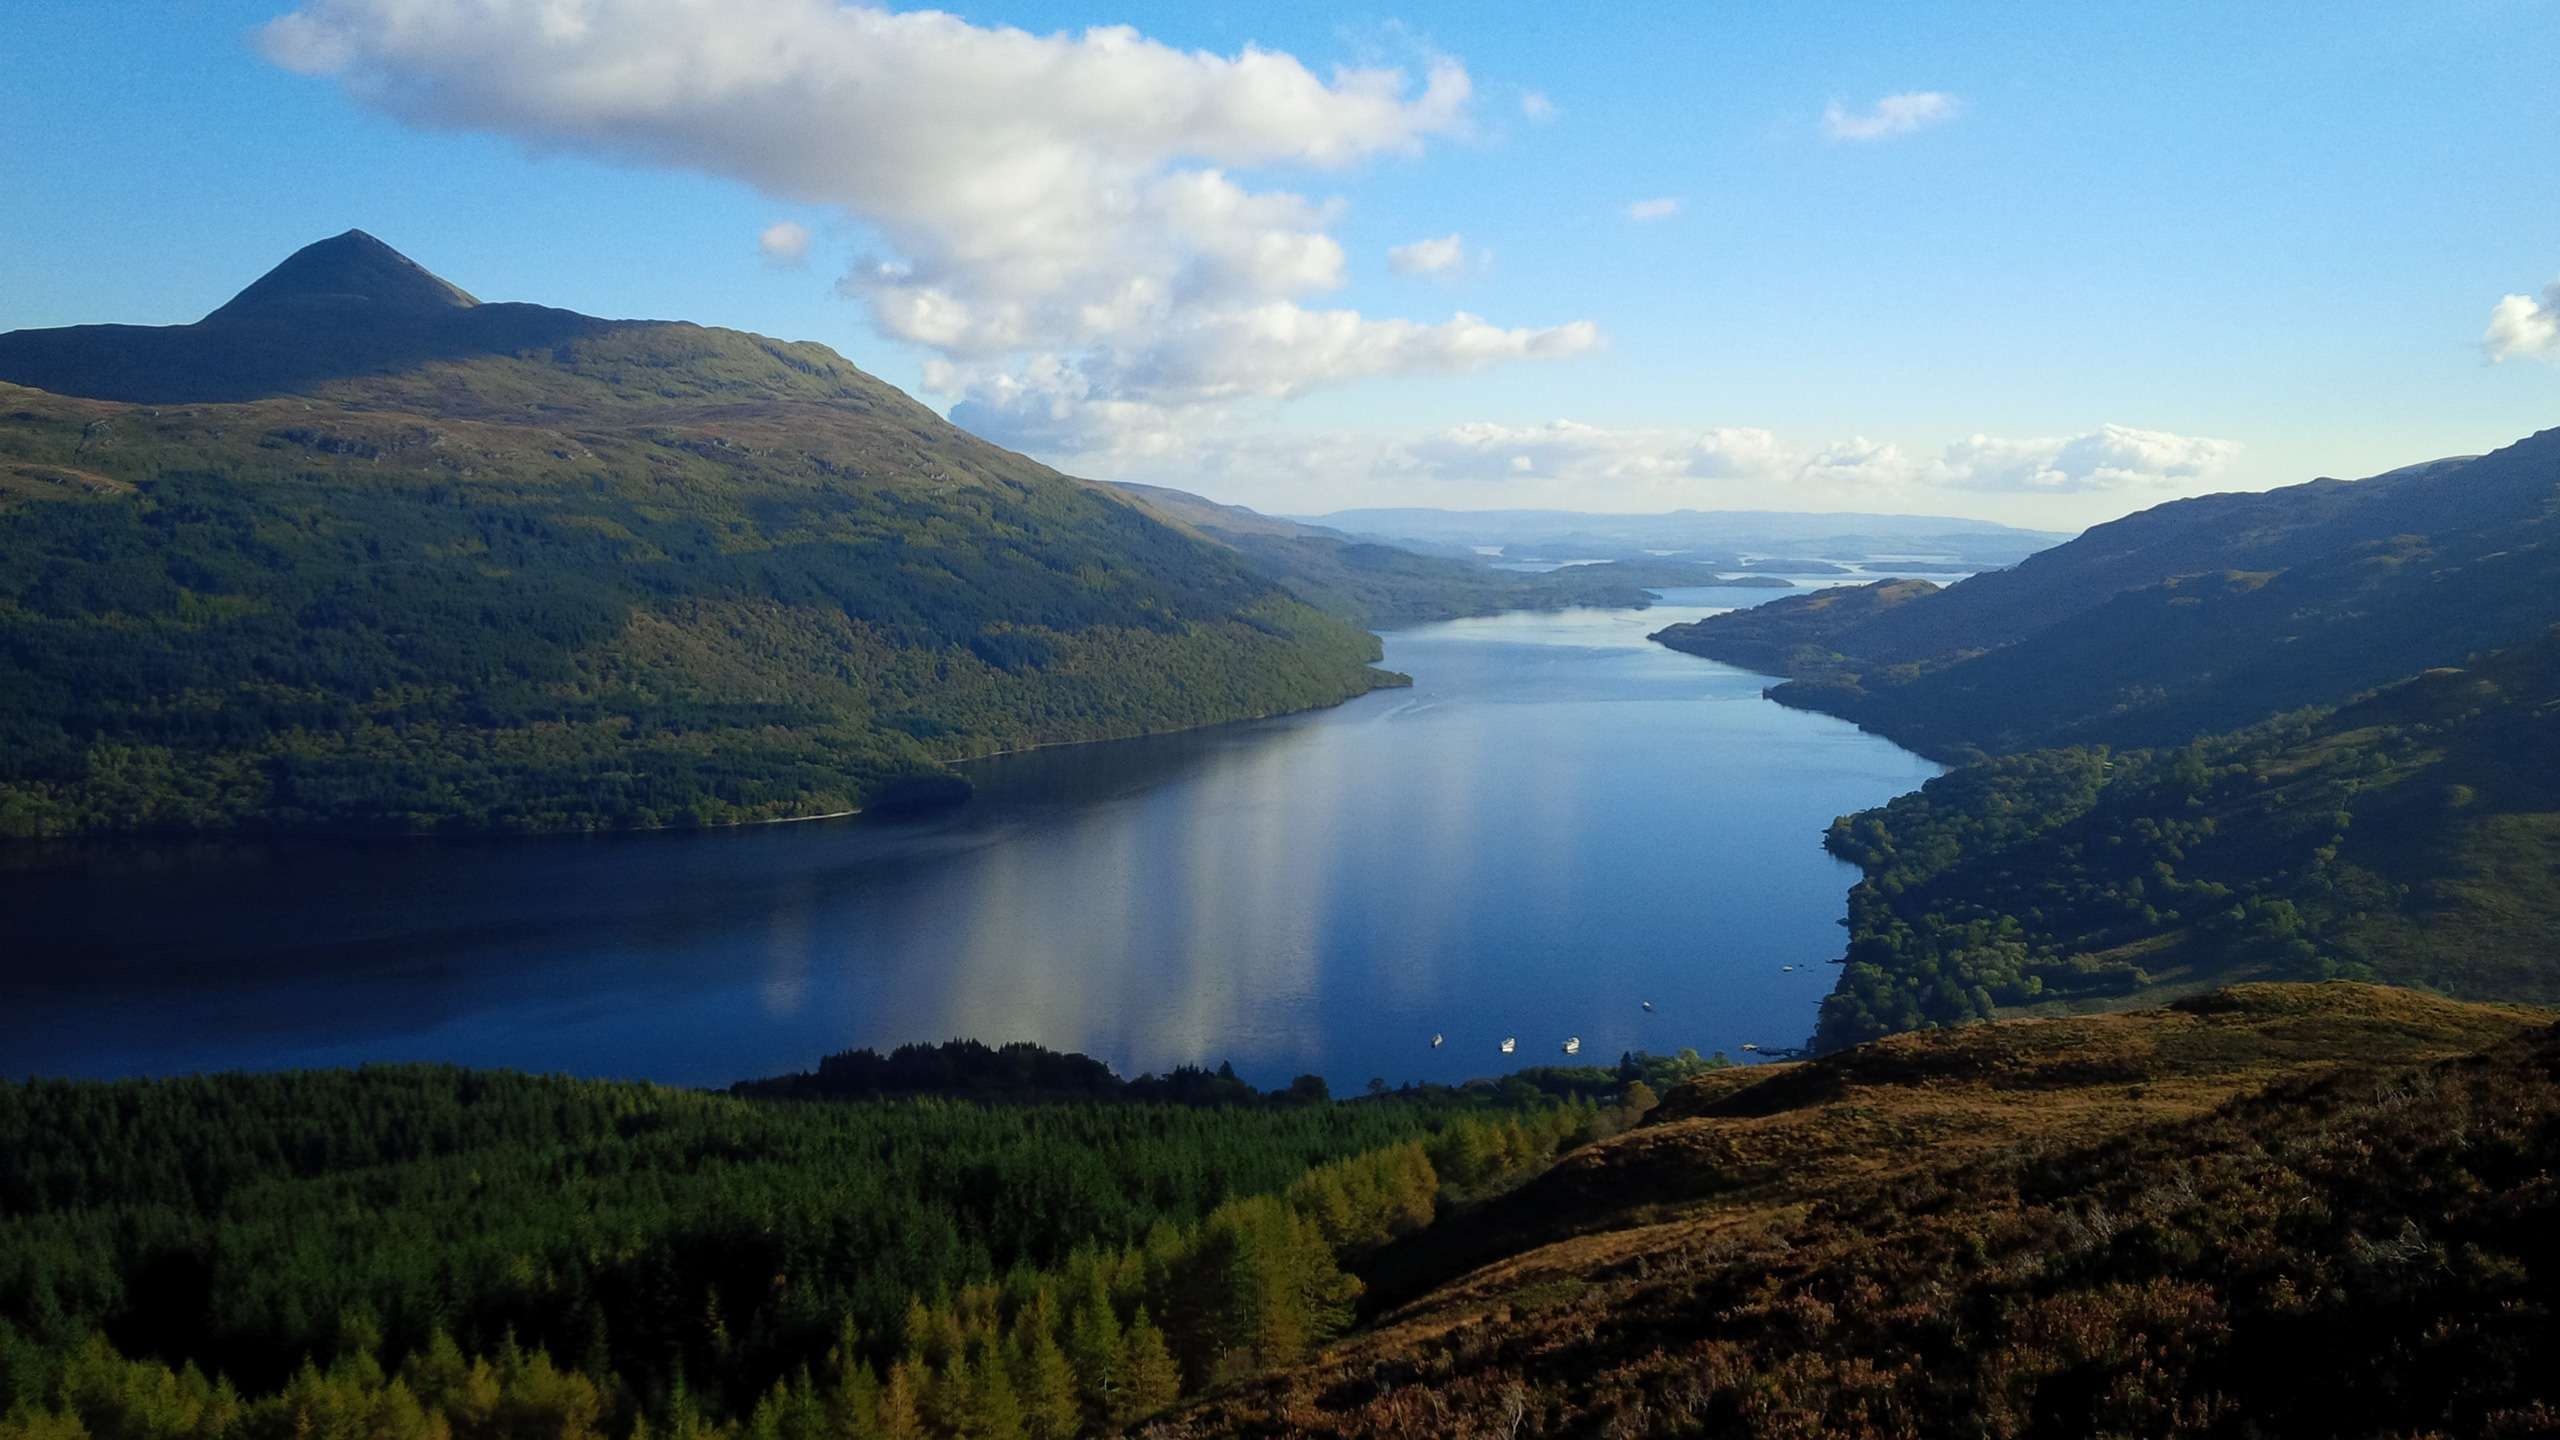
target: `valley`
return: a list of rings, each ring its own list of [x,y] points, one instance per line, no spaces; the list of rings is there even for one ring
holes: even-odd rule
[[[1547,1059],[1571,1032],[1602,1060],[1627,1050],[1801,1045],[1829,984],[1854,868],[1821,849],[1832,819],[1905,793],[1938,768],[1842,722],[1765,703],[1758,677],[1647,645],[1648,628],[1785,591],[1669,590],[1649,608],[1516,613],[1388,631],[1383,662],[1415,680],[1323,711],[1143,739],[1031,751],[962,765],[973,798],[929,812],[794,825],[569,838],[121,838],[0,849],[0,908],[14,916],[16,952],[0,971],[0,1051],[31,1073],[101,1077],[419,1060],[705,1085],[798,1069],[832,1050],[962,1036],[1084,1051],[1131,1073],[1229,1061],[1264,1086],[1310,1071],[1353,1094],[1372,1077],[1452,1083]],[[270,920],[285,907],[299,918],[287,937]]]
[[[2560,1435],[2560,341],[2557,6],[1717,6],[1232,6],[873,0],[10,0],[0,69],[0,1209],[0,1440],[2517,1440]]]

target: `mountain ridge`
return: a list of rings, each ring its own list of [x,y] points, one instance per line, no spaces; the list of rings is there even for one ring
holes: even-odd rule
[[[675,322],[617,321],[468,297],[368,237],[339,237],[284,263],[206,320],[175,327],[84,327],[0,335],[0,578],[0,835],[172,829],[552,830],[780,818],[965,790],[949,761],[1025,745],[1148,733],[1337,702],[1399,678],[1371,668],[1379,644],[1116,494],[980,440],[821,346]]]
[[[2102,526],[2005,571],[1975,576],[1909,604],[1839,608],[1834,619],[1815,616],[1800,598],[1661,631],[1665,645],[1786,675],[1771,697],[1848,718],[1937,758],[1955,760],[2068,744],[2159,745],[2243,726],[2283,709],[2338,703],[2421,670],[2528,640],[2560,616],[2551,599],[2560,561],[2560,433],[2549,429],[2478,457],[2427,462],[2356,482],[2321,480],[2273,491],[2176,501]]]

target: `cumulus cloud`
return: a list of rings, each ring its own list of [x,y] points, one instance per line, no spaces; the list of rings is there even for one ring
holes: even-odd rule
[[[1598,329],[1586,321],[1541,328],[1505,328],[1463,311],[1440,324],[1364,317],[1352,310],[1312,310],[1285,301],[1199,313],[1150,337],[1146,343],[1103,356],[1036,355],[1020,362],[940,364],[927,369],[927,385],[938,394],[957,396],[973,415],[992,420],[1011,406],[1004,398],[1037,388],[1045,405],[1115,399],[1168,407],[1293,398],[1319,386],[1385,375],[1470,373],[1507,361],[1561,359],[1585,353],[1602,343]],[[1016,434],[999,423],[990,438]]]
[[[1976,490],[2059,493],[2149,488],[2207,477],[2225,469],[2241,450],[2237,442],[2108,424],[2086,434],[2058,439],[2002,440],[1978,434],[1948,447],[1942,462],[1946,483]]]
[[[1678,215],[1683,203],[1675,197],[1655,197],[1632,202],[1625,209],[1626,218],[1640,223],[1663,220]]]
[[[1103,472],[1130,458],[1162,456],[1233,432],[1225,407],[1241,402],[1286,400],[1323,384],[1391,374],[1464,374],[1509,361],[1567,358],[1597,347],[1602,337],[1587,321],[1540,329],[1502,328],[1464,311],[1442,324],[1365,319],[1353,311],[1314,311],[1286,303],[1204,315],[1135,351],[1080,363],[1049,354],[1000,365],[938,364],[927,369],[926,384],[937,394],[954,397],[953,422],[995,441]]]
[[[1523,93],[1520,100],[1520,108],[1524,117],[1533,122],[1544,123],[1553,120],[1560,112],[1559,107],[1543,92],[1532,90]]]
[[[2560,362],[2560,281],[2545,288],[2539,301],[2525,294],[2509,294],[2496,304],[2481,342],[2488,359],[2497,363],[2514,357]]]
[[[1887,496],[1923,481],[1931,474],[1931,467],[1910,457],[1899,446],[1858,436],[1825,444],[1808,455],[1794,478],[1798,485],[1812,491]]]
[[[1856,437],[1827,444],[1808,455],[1798,479],[1827,488],[1888,492],[1911,489],[2059,495],[2114,491],[2166,491],[2189,486],[2223,472],[2242,452],[2238,442],[2107,423],[2079,435],[2022,439],[1976,434],[1947,445],[1936,455],[1912,453],[1895,444]]]
[[[1917,91],[1884,96],[1864,111],[1852,111],[1835,101],[1828,105],[1821,120],[1824,134],[1835,141],[1870,142],[1897,137],[1956,118],[1963,106],[1954,95],[1935,91]]]
[[[1471,423],[1406,435],[1296,435],[1173,404],[1095,406],[1061,401],[1055,388],[1083,383],[1071,372],[1051,372],[1044,386],[1015,384],[954,409],[954,418],[1067,459],[1070,468],[1114,478],[1146,479],[1289,507],[1293,495],[1325,494],[1344,503],[1374,503],[1379,490],[1461,506],[1517,504],[1621,510],[1730,505],[1883,509],[1952,504],[1958,495],[2068,496],[2127,491],[2150,501],[2199,488],[2238,458],[2236,442],[2111,424],[2070,436],[2014,439],[1975,434],[1933,452],[1862,437],[1799,444],[1759,427],[1610,427],[1563,419],[1531,424]]]
[[[1461,235],[1454,233],[1443,237],[1421,240],[1389,249],[1389,266],[1397,273],[1406,275],[1447,273],[1458,269],[1465,263],[1466,251]]]
[[[1683,480],[1779,479],[1798,462],[1771,432],[1762,429],[1720,428],[1696,431],[1663,428],[1610,429],[1562,419],[1539,425],[1520,426],[1485,423],[1456,426],[1401,447],[1411,469],[1436,479],[1493,479],[1523,474],[1622,490],[1631,486],[1649,488]]]
[[[1473,83],[1457,61],[1422,54],[1412,67],[1342,66],[1320,74],[1289,54],[1251,47],[1229,56],[1169,47],[1122,26],[1049,35],[834,0],[480,0],[461,6],[402,0],[308,0],[260,32],[264,53],[288,69],[331,77],[357,99],[412,124],[502,133],[526,144],[728,176],[785,201],[837,207],[881,239],[837,284],[887,335],[932,349],[982,381],[991,366],[1076,370],[1093,404],[1211,393],[1286,393],[1335,379],[1574,353],[1577,327],[1506,331],[1464,315],[1434,326],[1306,306],[1346,278],[1335,203],[1252,182],[1256,170],[1325,171],[1419,150],[1466,128]]]
[[[781,265],[797,265],[805,261],[812,239],[810,229],[796,222],[782,221],[768,226],[758,234],[759,249],[768,260]]]

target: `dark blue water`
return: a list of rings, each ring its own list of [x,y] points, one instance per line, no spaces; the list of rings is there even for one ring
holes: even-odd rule
[[[1086,1051],[1127,1072],[1226,1059],[1263,1084],[1312,1070],[1344,1090],[1373,1077],[1451,1080],[1554,1059],[1566,1034],[1604,1063],[1625,1049],[1801,1044],[1834,973],[1850,870],[1819,847],[1829,820],[1917,786],[1935,767],[1849,725],[1764,702],[1762,678],[1648,645],[1647,631],[1774,592],[1673,591],[1653,610],[1500,616],[1390,634],[1386,660],[1417,683],[1316,714],[1179,736],[1006,757],[977,766],[978,799],[923,822],[847,821],[605,839],[458,843],[117,845],[13,857],[0,875],[0,1074],[128,1075],[422,1059],[706,1084],[806,1067],[828,1050],[964,1035]]]

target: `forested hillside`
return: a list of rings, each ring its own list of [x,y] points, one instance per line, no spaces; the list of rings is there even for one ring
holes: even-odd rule
[[[1606,1105],[1547,1098],[1581,1074],[1331,1103],[1302,1088],[1199,1106],[1142,1101],[750,1100],[631,1085],[420,1068],[0,1087],[0,1437],[12,1440],[255,1440],[321,1434],[404,1440],[923,1440],[1057,1440],[1073,1434],[1935,1433],[1988,1417],[2003,1434],[2220,1434],[2244,1416],[2277,1433],[2531,1434],[2560,1337],[2549,1299],[2560,1065],[2546,1013],[2337,984],[2244,987],[2133,1015],[2028,1021],[1896,1037],[1821,1060],[1741,1069],[1627,1062]],[[984,1074],[1080,1088],[1093,1078],[1074,1059],[957,1046],[873,1059],[865,1075]]]
[[[835,811],[956,791],[947,761],[1024,745],[1145,733],[1332,703],[1385,682],[1374,638],[1306,606],[1238,560],[1113,495],[975,439],[820,347],[680,324],[604,321],[529,305],[481,305],[366,236],[312,246],[202,323],[165,329],[104,326],[1,336],[0,435],[0,835],[151,829],[551,830],[726,822]]]
[[[1345,1269],[1454,1199],[1497,1188],[1623,1120],[1620,1109],[1553,1097],[1529,1083],[1331,1103],[1305,1085],[1268,1097],[1230,1082],[1215,1105],[1170,1105],[1126,1096],[989,1105],[929,1097],[855,1102],[755,1101],[634,1085],[424,1067],[162,1081],[0,1085],[0,1437],[248,1437],[320,1432],[392,1437],[973,1435],[1054,1437],[1121,1425],[1219,1380],[1296,1360],[1349,1323],[1360,1284]],[[1075,1074],[1079,1057],[1023,1057],[958,1047],[917,1059],[965,1071],[1021,1064]]]
[[[2350,977],[2419,986],[2458,996],[2560,1003],[2560,630],[2466,668],[2432,671],[2333,712],[2300,712],[2239,732],[2156,750],[2059,749],[2010,756],[1961,768],[1883,807],[1838,821],[1827,843],[1867,874],[1850,896],[1848,963],[1823,1009],[1816,1043],[1830,1049],[1901,1029],[1953,1024],[2033,1007],[2123,1005],[2238,979]]]
[[[1751,616],[1749,623],[1718,627],[1709,639],[1701,639],[1709,620],[1673,624],[1648,637],[1671,648],[1705,654],[1722,661],[1771,674],[1820,672],[1836,661],[1834,646],[1843,632],[1887,611],[1942,592],[1940,585],[1923,579],[1890,579],[1857,586],[1832,586],[1711,619]]]
[[[2305,706],[2333,705],[2422,670],[2529,640],[2560,617],[2560,431],[2545,432],[2478,459],[2438,462],[2355,483],[2320,481],[2279,491],[2175,502],[2114,522],[2007,570],[1974,577],[1909,603],[1840,604],[1818,615],[1798,599],[1674,628],[1656,638],[1684,650],[1793,676],[1772,697],[1845,717],[1935,757],[1954,760],[2061,745],[2151,746],[2177,743]]]

